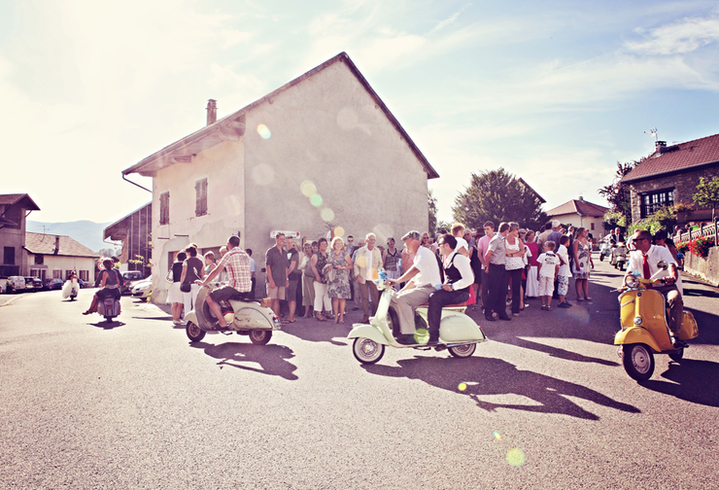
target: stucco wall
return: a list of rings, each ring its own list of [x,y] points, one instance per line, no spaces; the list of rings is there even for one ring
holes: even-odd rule
[[[89,257],[80,257],[56,255],[43,255],[43,265],[37,265],[34,263],[35,255],[25,252],[25,267],[29,276],[33,269],[46,269],[45,279],[53,279],[53,270],[62,270],[62,275],[61,279],[66,279],[66,271],[71,270],[75,270],[79,276],[80,271],[84,270],[88,271],[89,280],[94,282],[95,276],[96,259]]]
[[[191,163],[177,163],[158,171],[153,181],[152,221],[153,225],[152,241],[153,245],[153,301],[162,303],[166,300],[167,286],[164,279],[167,273],[170,253],[177,252],[193,242],[201,249],[223,246],[230,235],[240,232],[244,235],[245,204],[244,175],[242,169],[244,164],[243,137],[238,141],[226,141],[201,152],[194,156]],[[195,182],[204,178],[208,179],[207,214],[199,217],[195,216],[196,195]],[[160,226],[160,194],[170,190],[170,215],[169,224]]]
[[[715,164],[691,171],[659,177],[654,179],[637,182],[630,184],[632,212],[632,220],[635,221],[641,219],[641,204],[640,195],[664,189],[674,189],[674,202],[677,203],[681,202],[689,204],[693,203],[693,195],[697,192],[696,187],[699,183],[701,176],[710,179],[719,176],[719,165]]]
[[[25,239],[26,223],[25,216],[27,209],[20,209],[20,225],[18,229],[7,226],[0,228],[0,265],[17,266],[19,274],[24,276],[29,274],[29,270],[26,266],[26,262],[24,259],[24,251],[22,247],[25,245]],[[14,249],[14,264],[4,264],[4,247],[9,247]],[[0,214],[4,213],[6,206],[4,205],[0,205]],[[10,272],[10,267],[7,271]]]
[[[378,234],[378,244],[384,244],[387,237],[393,236],[397,239],[409,229],[424,231],[428,225],[427,194],[427,177],[420,162],[382,111],[344,63],[336,63],[280,94],[269,103],[262,104],[247,115],[246,144],[246,171],[248,211],[246,244],[258,253],[254,255],[260,269],[264,260],[264,251],[274,244],[269,235],[272,229],[293,230],[312,240],[325,235],[332,228],[341,226],[345,233],[360,237],[371,231]],[[301,186],[304,181],[312,182],[323,204],[315,207],[302,192]],[[257,129],[260,124],[266,125],[271,136],[263,138]]]
[[[606,234],[603,225],[604,221],[603,218],[590,217],[584,216],[585,217],[580,216],[576,214],[568,214],[552,216],[549,218],[552,220],[558,220],[564,224],[572,225],[576,228],[583,227],[589,230],[595,239],[600,238]],[[592,224],[594,224],[594,228],[592,228]]]

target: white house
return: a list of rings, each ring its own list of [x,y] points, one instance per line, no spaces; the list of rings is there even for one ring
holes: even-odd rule
[[[94,281],[96,264],[99,255],[70,237],[40,233],[25,232],[24,259],[31,276],[40,278],[44,280],[54,278],[66,279],[71,271],[76,271],[79,278],[85,281]]]
[[[274,244],[269,231],[276,229],[299,231],[303,239],[313,240],[328,234],[363,236],[370,231],[376,232],[380,244],[391,235],[397,239],[409,229],[427,230],[428,222],[427,180],[439,177],[425,157],[346,54],[340,54],[249,105],[217,121],[215,101],[211,99],[208,106],[208,125],[149,156],[122,173],[126,177],[134,173],[152,177],[153,301],[164,301],[166,287],[163,279],[175,253],[191,242],[196,243],[201,251],[216,250],[225,243],[229,235],[241,233],[243,248],[252,248],[259,268],[263,267],[265,251]]]
[[[604,234],[604,214],[610,210],[605,207],[585,201],[581,195],[578,199],[574,199],[548,211],[546,215],[553,220],[558,220],[564,224],[572,225],[576,228],[582,227],[588,229],[595,239],[601,238]]]

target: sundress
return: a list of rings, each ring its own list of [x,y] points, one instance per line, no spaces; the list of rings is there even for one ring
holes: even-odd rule
[[[578,262],[580,266],[578,269],[574,261],[572,263],[572,274],[575,279],[584,280],[588,280],[590,277],[590,273],[591,267],[589,262],[591,251],[589,244],[584,244],[580,241],[577,241],[577,251],[576,262]]]
[[[351,295],[348,270],[338,270],[337,267],[347,267],[347,263],[344,252],[337,258],[334,253],[330,253],[328,263],[334,266],[332,270],[333,274],[330,274],[330,279],[328,282],[328,294],[330,298],[350,299]]]

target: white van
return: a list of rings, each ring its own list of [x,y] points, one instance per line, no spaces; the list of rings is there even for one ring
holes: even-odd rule
[[[22,276],[10,276],[7,280],[7,293],[14,292],[20,292],[26,290],[25,278]]]

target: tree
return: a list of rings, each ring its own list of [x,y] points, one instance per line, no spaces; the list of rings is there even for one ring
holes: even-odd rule
[[[629,185],[621,182],[622,178],[634,169],[643,159],[638,162],[635,161],[623,163],[617,162],[617,167],[612,184],[599,188],[597,192],[609,202],[612,214],[610,218],[615,220],[617,224],[624,222],[619,226],[625,226],[632,222],[631,203],[631,198]],[[615,213],[621,214],[624,218],[622,221]]]
[[[719,177],[715,177],[710,181],[701,176],[699,185],[696,188],[698,192],[693,195],[693,200],[698,206],[706,208],[711,207],[712,209],[712,221],[715,222],[715,211],[718,204],[719,206]]]
[[[428,190],[428,230],[434,234],[436,230],[437,222],[437,200],[433,196],[432,190]]]
[[[469,187],[455,199],[453,210],[454,219],[471,228],[482,228],[485,221],[492,220],[497,227],[501,221],[516,221],[522,226],[537,229],[547,221],[547,216],[541,208],[541,198],[528,186],[501,168],[472,175]]]

